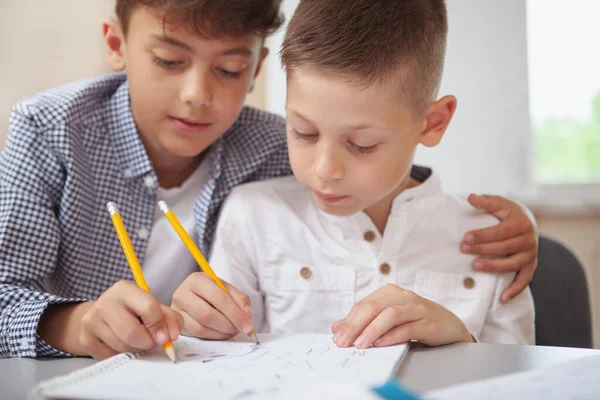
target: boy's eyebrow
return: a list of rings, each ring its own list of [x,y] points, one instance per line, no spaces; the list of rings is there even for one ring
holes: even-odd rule
[[[297,117],[307,122],[312,124],[312,122],[308,118],[304,116],[300,113],[292,109],[289,109],[287,112],[288,114],[292,114]]]
[[[156,40],[160,41],[193,53],[195,51],[193,47],[183,42],[173,38],[168,37],[163,35],[153,34],[152,37]],[[249,48],[245,47],[239,47],[225,50],[221,55],[225,56],[234,55],[251,56],[252,52]]]
[[[189,45],[185,43],[180,41],[163,35],[153,34],[152,36],[155,40],[172,45],[173,46],[177,47],[190,52],[194,52],[194,48]]]
[[[349,126],[348,128],[352,130],[362,130],[371,128],[375,125],[367,123],[361,123],[363,124],[358,124]]]
[[[245,47],[237,47],[239,48],[235,48],[229,49],[222,53],[222,55],[226,56],[230,55],[234,55],[251,56],[252,52],[249,48]]]
[[[360,130],[369,129],[374,127],[374,125],[369,123],[360,123],[355,125],[351,125],[347,127],[350,130]],[[300,113],[294,110],[288,110],[288,114],[292,114],[301,119],[307,122],[312,124],[312,122],[308,118],[304,116]]]

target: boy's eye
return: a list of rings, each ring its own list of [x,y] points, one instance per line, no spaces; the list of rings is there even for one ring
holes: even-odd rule
[[[359,153],[364,154],[370,153],[374,152],[377,148],[377,145],[367,146],[360,146],[354,143],[350,142],[348,142],[352,149],[353,149]]]
[[[301,133],[296,130],[297,129],[291,128],[291,133],[297,138],[295,139],[304,140],[311,140],[316,138],[317,136],[318,138],[318,134],[311,134]]]
[[[227,70],[222,68],[218,68],[219,73],[225,77],[228,78],[232,78],[236,79],[241,77],[242,71],[238,71],[236,72]]]
[[[179,61],[167,60],[154,56],[154,62],[159,66],[168,69],[173,68],[183,63],[184,62]]]

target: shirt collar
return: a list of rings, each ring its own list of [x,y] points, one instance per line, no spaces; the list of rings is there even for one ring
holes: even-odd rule
[[[214,145],[211,146],[211,165],[210,176],[216,180],[221,176],[222,166],[221,167],[223,157],[224,137],[220,137]]]
[[[417,166],[413,166],[411,170],[411,177],[416,180],[421,181],[420,185],[406,189],[402,192],[393,200],[391,213],[393,213],[401,208],[403,204],[408,203],[416,199],[420,199],[431,196],[433,196],[443,193],[442,185],[438,175],[433,170],[429,168]]]
[[[134,179],[147,174],[153,171],[152,165],[140,137],[139,132],[134,121],[131,109],[130,102],[128,81],[126,80],[116,91],[108,103],[107,122],[110,137],[115,150],[116,160],[121,167],[125,179]]]

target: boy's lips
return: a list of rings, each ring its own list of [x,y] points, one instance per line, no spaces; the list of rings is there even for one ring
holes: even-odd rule
[[[324,202],[332,204],[336,203],[350,196],[345,195],[339,196],[340,195],[326,194],[322,193],[313,189],[312,191],[318,196],[318,198]]]
[[[209,127],[211,123],[199,121],[194,120],[185,118],[169,117],[170,120],[181,130],[188,132],[200,132],[204,130]]]

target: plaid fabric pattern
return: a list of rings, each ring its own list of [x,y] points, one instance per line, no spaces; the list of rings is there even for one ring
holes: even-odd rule
[[[0,154],[0,357],[68,356],[45,343],[36,333],[40,316],[49,304],[95,299],[118,280],[133,279],[106,209],[106,202],[117,201],[138,257],[143,262],[156,204],[157,178],[140,139],[130,110],[128,85],[125,74],[112,74],[106,76],[77,82],[44,92],[17,104],[11,114],[6,146]],[[216,155],[209,178],[194,207],[199,246],[206,253],[210,249],[221,204],[232,188],[241,183],[290,174],[284,133],[285,123],[281,117],[245,107],[234,125],[215,143]]]

